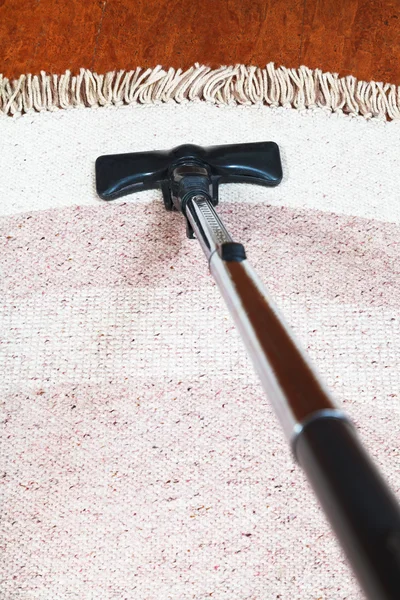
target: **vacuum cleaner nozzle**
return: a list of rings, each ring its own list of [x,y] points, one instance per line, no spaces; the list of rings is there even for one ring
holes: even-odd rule
[[[156,151],[100,156],[96,162],[96,187],[98,195],[105,200],[112,200],[125,195],[154,188],[161,188],[166,209],[171,210],[175,209],[185,214],[185,205],[188,198],[198,194],[206,195],[215,207],[218,202],[218,188],[220,183],[252,183],[267,186],[277,186],[282,178],[282,169],[279,148],[275,142],[259,142],[231,145],[216,146],[205,148],[194,145],[182,145],[168,151]]]

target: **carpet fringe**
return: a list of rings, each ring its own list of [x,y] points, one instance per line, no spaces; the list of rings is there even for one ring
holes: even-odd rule
[[[68,71],[61,75],[41,73],[37,75],[28,74],[11,81],[0,74],[0,112],[13,117],[33,111],[56,110],[77,107],[114,106],[164,103],[172,101],[179,103],[198,100],[225,105],[251,105],[260,104],[276,107],[280,106],[301,109],[320,107],[332,112],[341,112],[349,115],[400,121],[400,86],[385,83],[360,81],[352,76],[340,77],[336,74],[302,66],[297,69],[276,67],[271,62],[264,68],[241,65],[230,66],[214,69],[197,63],[186,70],[172,68],[165,70],[160,66],[153,68],[115,71],[100,75],[83,68],[77,76]]]

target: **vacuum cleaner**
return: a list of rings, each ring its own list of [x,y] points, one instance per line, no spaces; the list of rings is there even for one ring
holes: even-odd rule
[[[209,265],[209,269],[219,288],[245,344],[264,389],[277,414],[296,460],[303,469],[367,597],[371,600],[400,600],[400,506],[363,446],[350,419],[334,401],[303,349],[299,345],[270,296],[248,262],[244,245],[234,241],[216,212],[220,183],[248,183],[274,187],[282,181],[282,168],[279,147],[272,141],[203,148],[195,145],[182,145],[171,150],[100,156],[96,162],[96,190],[101,199],[110,200],[152,188],[160,188],[166,210],[180,212],[186,220],[187,237],[197,239]]]

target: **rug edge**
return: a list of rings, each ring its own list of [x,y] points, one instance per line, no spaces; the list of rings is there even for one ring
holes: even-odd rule
[[[112,71],[101,74],[82,68],[77,76],[68,70],[63,74],[48,74],[43,71],[39,75],[23,74],[12,81],[0,74],[0,113],[9,116],[19,116],[26,113],[81,107],[117,106],[137,104],[161,104],[172,101],[178,103],[204,101],[219,105],[265,105],[273,107],[281,106],[301,110],[318,107],[352,116],[361,116],[367,119],[400,120],[400,87],[393,84],[372,81],[368,82],[357,79],[353,76],[341,77],[337,74],[303,66],[296,68],[277,67],[271,62],[264,68],[239,64],[212,69],[208,66],[197,63],[186,70],[170,68],[166,70],[159,65],[154,68]]]

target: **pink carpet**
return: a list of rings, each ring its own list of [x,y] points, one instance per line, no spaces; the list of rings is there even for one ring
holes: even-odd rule
[[[149,192],[136,202],[103,203],[94,197],[92,164],[98,153],[168,147],[180,141],[251,141],[252,128],[234,120],[260,121],[257,139],[276,139],[283,149],[285,179],[280,190],[244,188],[222,188],[219,212],[237,241],[245,243],[247,255],[338,400],[358,426],[361,437],[395,492],[400,493],[399,446],[400,408],[399,404],[400,296],[399,279],[400,199],[395,180],[378,183],[371,175],[372,158],[361,152],[371,133],[387,152],[381,166],[398,179],[399,156],[384,143],[387,135],[400,137],[400,129],[348,118],[334,119],[322,113],[204,107],[198,104],[196,125],[181,120],[189,107],[72,111],[0,120],[8,140],[3,139],[5,206],[1,223],[1,343],[3,430],[0,449],[2,522],[1,597],[5,600],[161,600],[165,599],[264,600],[361,600],[361,592],[299,467],[294,462],[279,425],[260,386],[196,242],[187,239],[180,215],[165,213],[158,191]],[[306,173],[307,157],[295,157],[299,144],[315,157],[314,194]],[[323,156],[322,128],[339,128],[331,142],[336,148]],[[169,111],[171,138],[150,125]],[[334,173],[342,155],[347,155],[347,179]],[[205,139],[201,139],[202,111],[209,111]],[[342,141],[356,136],[352,156]],[[321,207],[311,205],[321,196]],[[241,126],[249,131],[243,140]]]

